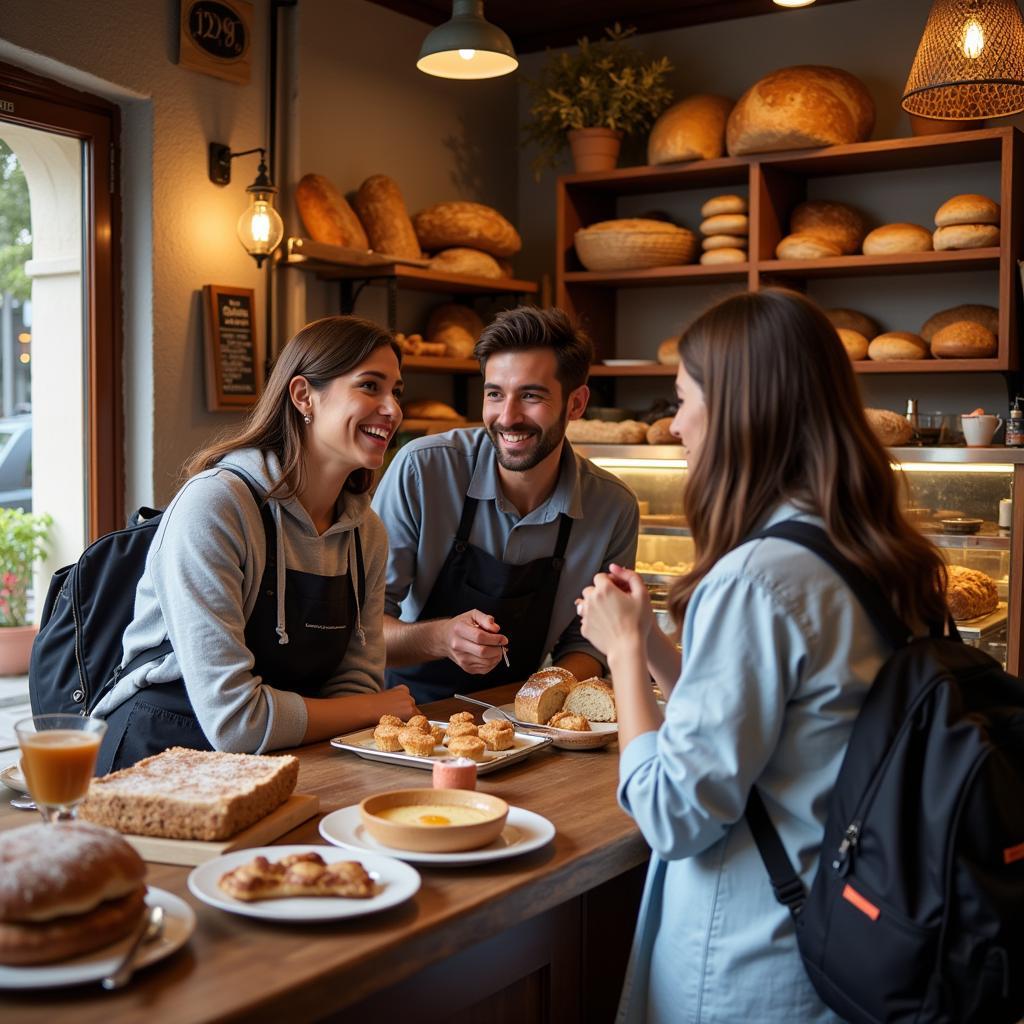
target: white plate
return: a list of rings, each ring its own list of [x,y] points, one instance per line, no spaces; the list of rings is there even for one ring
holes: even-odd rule
[[[206,862],[193,869],[188,878],[188,887],[194,896],[213,907],[242,915],[272,920],[312,922],[360,916],[390,908],[408,899],[418,891],[421,881],[417,871],[393,857],[370,852],[354,859],[349,853],[330,847],[307,845],[281,845],[239,850]],[[318,897],[292,897],[246,902],[235,899],[219,888],[218,880],[228,871],[261,855],[276,861],[288,854],[316,852],[328,863],[358,859],[377,884],[379,893],[370,898]]]
[[[603,747],[614,741],[617,737],[618,728],[617,723],[590,722],[590,731],[583,732],[547,726],[551,731],[549,735],[554,746],[563,749],[572,750],[595,749]],[[500,719],[501,715],[496,710],[489,708],[484,711],[482,716],[485,721]],[[500,705],[500,709],[510,715],[515,715],[515,703]]]
[[[28,989],[60,987],[98,981],[115,969],[129,942],[128,938],[68,961],[53,964],[14,967],[0,965],[0,989]],[[158,940],[142,947],[135,966],[139,969],[167,957],[183,946],[195,929],[196,919],[192,908],[181,898],[163,889],[148,887],[146,901],[149,906],[159,905],[165,909],[165,921],[163,933]]]
[[[365,829],[360,819],[359,805],[352,805],[326,815],[320,822],[319,829],[321,836],[332,844],[352,850],[386,854],[406,861],[435,866],[460,866],[480,864],[521,855],[536,850],[551,841],[556,833],[555,826],[543,816],[511,805],[505,827],[499,837],[487,846],[476,850],[447,853],[427,853],[389,848],[377,842]]]
[[[342,736],[333,738],[330,743],[333,747],[352,752],[365,759],[423,769],[432,770],[434,762],[442,758],[451,756],[446,746],[438,745],[432,755],[423,757],[402,752],[386,752],[377,750],[373,738],[374,726]],[[477,775],[483,775],[523,759],[535,751],[551,744],[552,740],[548,736],[530,735],[515,731],[513,748],[501,751],[485,751],[483,760],[477,764]],[[448,722],[432,722],[446,728]]]
[[[629,358],[615,358],[613,359],[606,359],[602,360],[603,365],[610,366],[625,366],[656,365],[656,360]]]
[[[27,794],[28,790],[27,784],[19,764],[16,763],[8,766],[0,771],[0,781],[10,789],[20,793]]]

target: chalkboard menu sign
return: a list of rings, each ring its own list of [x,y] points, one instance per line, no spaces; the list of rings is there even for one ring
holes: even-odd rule
[[[242,84],[248,83],[250,76],[252,5],[248,0],[180,0],[179,64],[216,77]]]
[[[254,290],[213,285],[203,287],[206,328],[206,384],[207,406],[210,411],[228,411],[244,409],[255,404],[262,390],[262,369],[255,327],[255,303]]]

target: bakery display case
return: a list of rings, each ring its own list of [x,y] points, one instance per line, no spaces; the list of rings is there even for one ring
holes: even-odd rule
[[[1020,543],[1024,510],[1024,450],[997,448],[891,448],[893,467],[903,475],[907,517],[941,550],[949,565],[957,568],[951,580],[951,602],[963,640],[985,650],[1016,674],[1022,665],[1021,609],[1024,598],[1024,574]],[[575,449],[626,482],[639,497],[641,516],[636,568],[648,585],[662,625],[669,626],[664,611],[666,595],[674,579],[687,570],[693,559],[693,544],[681,502],[688,469],[681,447],[664,445],[575,445]]]

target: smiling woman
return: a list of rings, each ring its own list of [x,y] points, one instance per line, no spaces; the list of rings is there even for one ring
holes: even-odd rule
[[[382,620],[387,537],[368,503],[370,483],[401,420],[401,354],[390,334],[371,322],[352,317],[329,317],[305,326],[283,349],[264,391],[240,432],[197,453],[184,468],[187,479],[161,519],[136,596],[135,617],[125,633],[120,678],[92,713],[108,720],[107,739],[100,753],[100,771],[122,768],[169,745],[252,753],[299,745],[375,722],[385,712],[408,718],[415,710],[405,686],[382,692],[384,657]]]

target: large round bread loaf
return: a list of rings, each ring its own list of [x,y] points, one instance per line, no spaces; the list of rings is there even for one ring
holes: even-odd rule
[[[422,254],[406,205],[397,184],[390,178],[384,175],[374,175],[364,181],[354,199],[355,209],[364,228],[371,248],[379,253],[407,258],[419,258]]]
[[[793,210],[790,217],[790,232],[815,235],[836,245],[845,256],[859,252],[867,228],[866,219],[859,211],[845,203],[820,200],[810,200],[798,204]]]
[[[931,344],[932,355],[938,358],[987,358],[995,355],[998,347],[997,335],[980,324],[969,320],[952,322],[933,333]]]
[[[982,194],[960,194],[950,198],[939,207],[935,215],[935,225],[941,227],[962,224],[985,224],[998,225],[1000,220],[1000,205]]]
[[[870,359],[878,361],[903,360],[918,360],[928,358],[928,345],[921,337],[910,332],[902,332],[896,331],[884,333],[875,337],[869,344],[868,354]]]
[[[837,332],[844,347],[851,361],[858,361],[868,358],[869,341],[864,335],[857,331],[847,328],[837,328]]]
[[[468,358],[472,356],[473,349],[484,328],[484,323],[480,317],[471,307],[456,303],[446,303],[434,308],[429,317],[425,332],[428,341],[445,343],[447,355],[457,358]]]
[[[835,328],[847,328],[857,332],[869,339],[879,334],[879,326],[875,320],[865,314],[855,310],[844,308],[834,308],[823,311]]]
[[[891,223],[872,230],[863,240],[862,250],[865,255],[883,255],[932,251],[932,233],[922,226],[910,223]]]
[[[730,156],[851,143],[869,139],[874,124],[875,114],[874,102],[862,82],[851,73],[833,67],[805,65],[778,69],[756,83],[740,98],[729,117],[726,131],[727,149]]]
[[[311,239],[322,243],[345,247],[369,249],[369,242],[364,228],[353,210],[339,190],[324,175],[308,174],[302,177],[297,185],[295,199],[303,224]]]
[[[979,324],[994,334],[998,334],[999,326],[998,309],[992,306],[973,304],[962,304],[936,313],[927,320],[922,327],[920,333],[925,340],[930,342],[937,331],[950,324],[962,321],[972,321]]]
[[[468,247],[480,250],[496,257],[508,258],[519,252],[522,247],[522,241],[514,226],[496,210],[479,202],[449,201],[436,204],[417,213],[413,219],[416,235],[422,248],[429,252],[452,247]]]
[[[674,104],[660,115],[652,128],[648,142],[648,164],[655,165],[722,157],[724,151],[725,124],[734,104],[731,98],[713,95],[692,95]]]
[[[864,411],[869,425],[881,443],[887,446],[897,446],[907,443],[913,435],[913,428],[906,418],[889,410],[866,408]]]
[[[430,258],[430,269],[445,273],[460,275],[475,276],[496,279],[505,276],[496,259],[489,254],[476,249],[464,247],[456,247],[439,251]]]

